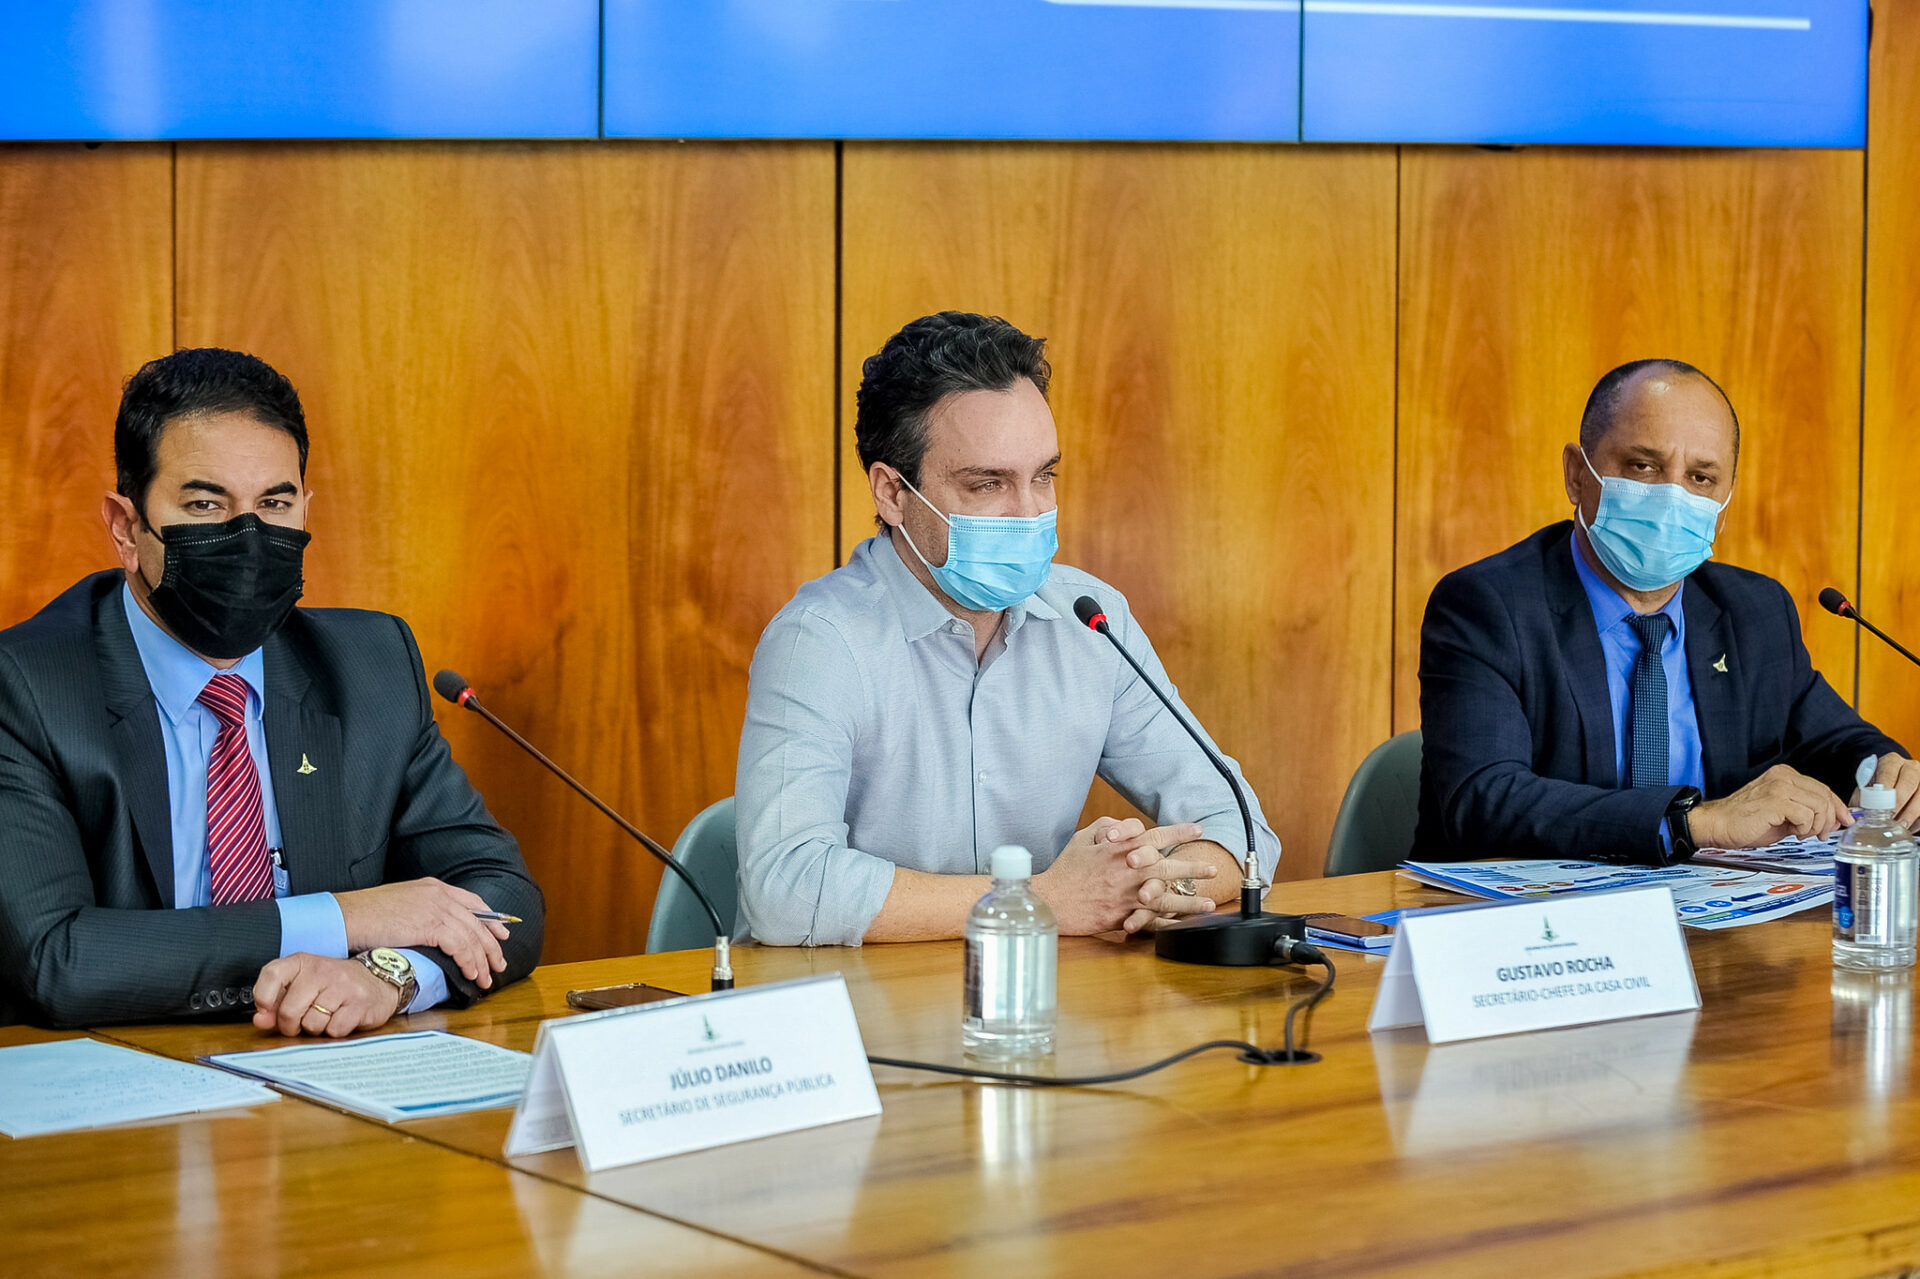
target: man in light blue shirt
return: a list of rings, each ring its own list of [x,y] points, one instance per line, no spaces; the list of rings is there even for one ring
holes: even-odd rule
[[[1049,375],[1042,344],[999,319],[945,312],[910,323],[865,364],[855,428],[882,529],[840,569],[807,585],[765,630],[752,664],[737,783],[740,904],[750,933],[764,943],[819,945],[958,937],[995,846],[1017,843],[1032,852],[1036,887],[1067,934],[1141,930],[1239,897],[1245,830],[1231,788],[1106,640],[1074,619],[1074,600],[1089,594],[1103,607],[1115,635],[1169,691],[1160,663],[1119,593],[1083,571],[1051,563],[1059,445],[1046,394]],[[1096,774],[1162,825],[1105,818],[1075,830]],[[1281,848],[1251,794],[1260,877],[1270,882]]]

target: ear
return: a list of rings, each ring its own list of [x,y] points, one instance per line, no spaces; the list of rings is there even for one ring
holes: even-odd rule
[[[904,523],[906,502],[909,494],[897,471],[885,463],[876,462],[869,468],[868,477],[876,511],[882,522],[891,527],[899,527]]]
[[[102,497],[101,515],[121,565],[129,574],[138,573],[139,559],[137,535],[144,523],[129,498],[111,491]]]
[[[1582,497],[1591,478],[1580,445],[1570,442],[1563,448],[1563,480],[1568,501],[1577,508],[1582,504]]]

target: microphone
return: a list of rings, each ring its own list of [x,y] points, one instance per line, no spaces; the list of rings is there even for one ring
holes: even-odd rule
[[[1820,592],[1819,603],[1825,610],[1838,616],[1852,620],[1876,636],[1911,662],[1920,665],[1920,659],[1886,633],[1864,619],[1840,591],[1832,587],[1826,587]]]
[[[1246,848],[1245,874],[1238,913],[1203,916],[1162,925],[1156,934],[1156,954],[1180,962],[1233,966],[1264,965],[1291,957],[1294,946],[1305,941],[1305,922],[1300,916],[1264,912],[1262,898],[1267,885],[1261,879],[1255,844],[1255,828],[1244,790],[1233,770],[1112,632],[1105,613],[1091,596],[1080,596],[1073,608],[1081,623],[1105,637],[1191,738],[1226,781],[1237,802],[1244,824]]]
[[[482,704],[471,686],[457,673],[443,668],[433,677],[433,687],[441,697],[459,707],[476,713],[554,774],[611,820],[669,869],[680,877],[707,913],[715,931],[714,960],[710,989],[717,991],[734,989],[734,981],[730,963],[730,934],[711,901],[689,872],[669,852],[599,798]]]

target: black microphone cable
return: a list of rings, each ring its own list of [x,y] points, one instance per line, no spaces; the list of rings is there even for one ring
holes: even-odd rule
[[[1195,1045],[1160,1060],[1132,1069],[1088,1076],[1043,1076],[871,1055],[866,1058],[872,1064],[1031,1087],[1086,1087],[1127,1081],[1149,1075],[1202,1053],[1220,1049],[1239,1049],[1239,1060],[1254,1065],[1310,1064],[1321,1059],[1304,1048],[1306,1023],[1302,1022],[1301,1043],[1295,1046],[1295,1020],[1302,1013],[1307,1014],[1331,992],[1337,971],[1323,951],[1309,943],[1283,939],[1276,947],[1276,962],[1319,965],[1326,974],[1313,991],[1293,1002],[1285,1014],[1282,1049],[1264,1049],[1245,1040],[1219,1039]]]

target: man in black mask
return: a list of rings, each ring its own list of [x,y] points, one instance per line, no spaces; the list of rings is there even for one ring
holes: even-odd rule
[[[307,430],[298,396],[285,378],[249,354],[187,349],[143,366],[127,383],[115,427],[117,491],[104,497],[101,511],[122,568],[85,578],[28,621],[0,633],[0,1024],[23,1020],[59,1025],[249,1014],[262,1029],[340,1037],[440,1003],[465,1004],[532,969],[541,951],[544,903],[514,841],[487,812],[434,725],[420,654],[405,623],[381,613],[297,608],[308,541]],[[513,924],[475,917],[489,910],[518,918]]]

